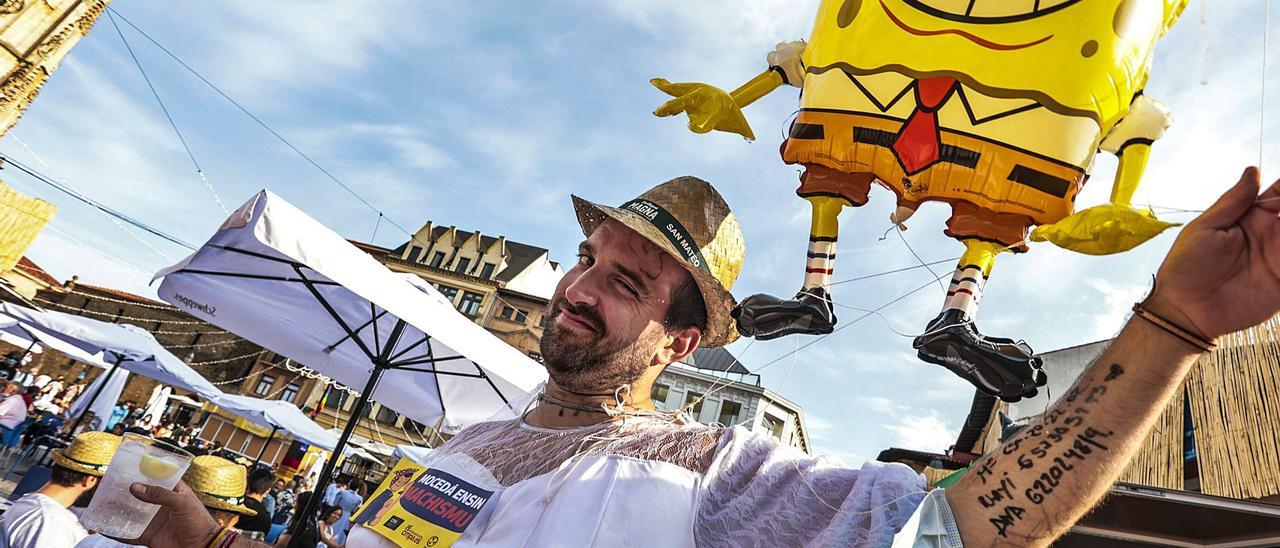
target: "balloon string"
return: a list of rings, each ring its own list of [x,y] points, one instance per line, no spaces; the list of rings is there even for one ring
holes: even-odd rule
[[[1262,58],[1260,104],[1259,123],[1259,158],[1258,165],[1260,170],[1262,169],[1265,149],[1265,121],[1267,85],[1267,65],[1269,26],[1269,12],[1270,0],[1264,0],[1263,5],[1264,10],[1263,19]]]

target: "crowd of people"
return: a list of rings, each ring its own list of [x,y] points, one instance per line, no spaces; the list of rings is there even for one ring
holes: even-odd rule
[[[284,531],[298,521],[297,510],[307,503],[317,482],[315,472],[293,480],[278,476],[276,465],[258,466],[220,444],[201,439],[199,426],[188,426],[169,413],[157,417],[135,401],[123,401],[114,406],[108,416],[100,417],[90,409],[77,420],[69,411],[85,390],[82,374],[71,380],[63,375],[53,376],[22,368],[20,352],[8,352],[0,361],[0,458],[12,463],[12,453],[30,444],[48,444],[47,437],[56,440],[49,457],[50,479],[38,488],[17,498],[0,516],[0,548],[127,546],[114,540],[94,534],[81,525],[78,517],[94,495],[98,482],[125,433],[150,437],[180,447],[196,456],[183,478],[219,523],[234,528],[250,538],[296,548],[335,548],[343,545],[352,515],[364,502],[365,486],[359,479],[329,484],[295,539]]]
[[[249,467],[220,456],[205,454],[194,457],[183,479],[218,523],[252,539],[266,542],[280,548],[338,548],[344,545],[352,515],[364,503],[365,485],[361,480],[342,480],[329,484],[321,494],[322,500],[303,523],[296,537],[286,532],[300,519],[299,510],[311,499],[315,473],[300,481],[279,477],[268,467]],[[54,450],[50,456],[50,479],[38,488],[19,497],[0,517],[0,548],[50,547],[55,548],[121,547],[128,545],[94,533],[81,524],[80,515],[94,496],[99,482],[122,438],[109,432],[89,431],[77,435],[66,448]]]

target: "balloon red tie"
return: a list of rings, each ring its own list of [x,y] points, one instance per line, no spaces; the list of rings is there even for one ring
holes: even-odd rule
[[[936,113],[950,96],[956,86],[956,79],[949,77],[936,77],[917,81],[916,86],[917,106],[903,127],[892,147],[895,153],[909,174],[914,174],[932,165],[940,160],[940,149],[941,145]]]

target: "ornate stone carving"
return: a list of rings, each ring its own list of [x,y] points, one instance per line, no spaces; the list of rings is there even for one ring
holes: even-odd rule
[[[0,0],[0,15],[5,15],[14,14],[22,11],[26,4],[25,0]]]

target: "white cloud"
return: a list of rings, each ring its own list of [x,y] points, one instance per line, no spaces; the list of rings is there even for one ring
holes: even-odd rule
[[[897,423],[884,425],[885,429],[891,433],[893,446],[903,448],[923,451],[940,452],[945,450],[953,444],[959,431],[953,429],[948,421],[935,414],[931,413],[924,415],[908,415],[901,417]]]

